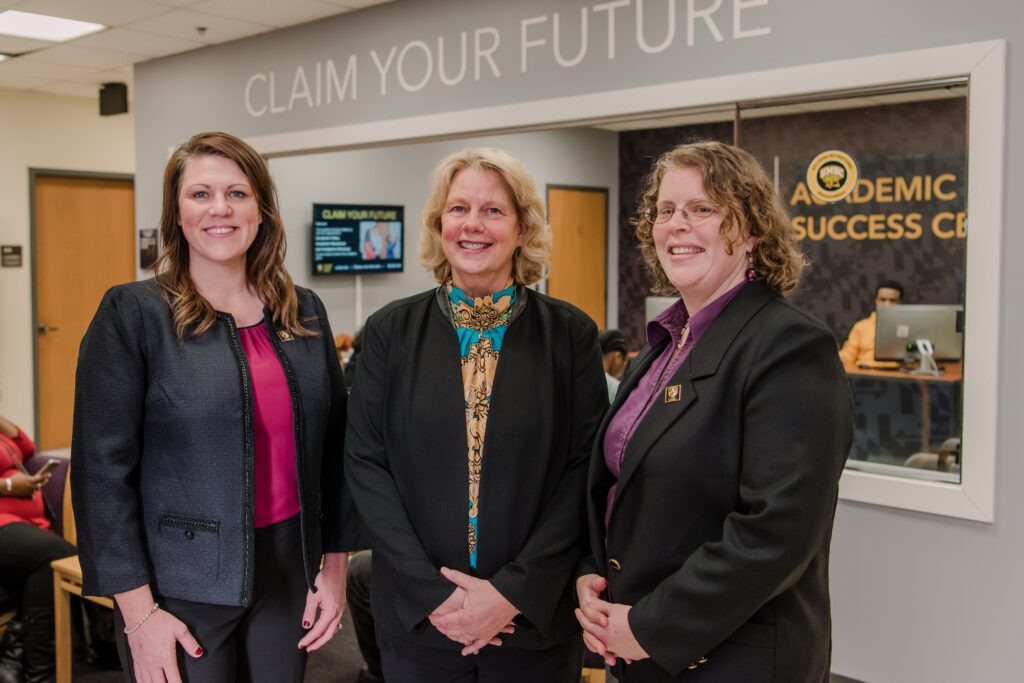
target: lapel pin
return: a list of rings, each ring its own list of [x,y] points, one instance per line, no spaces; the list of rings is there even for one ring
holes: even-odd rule
[[[277,330],[277,334],[279,338],[283,342],[290,342],[294,340],[294,338],[291,333],[286,330]]]
[[[679,384],[676,385],[672,385],[665,388],[664,401],[665,404],[677,402],[681,401],[682,390],[682,386]]]

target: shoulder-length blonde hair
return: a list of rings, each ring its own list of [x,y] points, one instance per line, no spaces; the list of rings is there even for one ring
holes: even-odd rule
[[[674,294],[678,291],[669,281],[658,259],[653,237],[653,225],[648,218],[648,213],[656,204],[661,182],[669,169],[691,166],[699,171],[708,197],[723,210],[724,218],[720,229],[729,254],[747,233],[757,239],[752,254],[755,270],[776,293],[786,295],[796,287],[806,262],[795,238],[795,232],[781,199],[763,168],[753,156],[741,148],[715,141],[701,141],[679,145],[659,157],[647,177],[636,215],[632,220],[644,260],[655,281],[651,291],[660,294]]]
[[[444,283],[451,275],[451,267],[442,249],[441,220],[454,177],[463,169],[474,168],[498,173],[510,189],[522,238],[522,245],[516,248],[513,255],[512,273],[513,283],[520,285],[530,285],[544,277],[550,260],[551,242],[551,230],[545,218],[544,204],[537,191],[535,183],[521,162],[509,152],[495,148],[471,148],[451,154],[439,163],[432,174],[430,192],[422,214],[423,228],[420,239],[420,257],[422,265],[432,271],[437,282]]]
[[[317,334],[302,325],[298,318],[298,307],[293,281],[284,266],[286,243],[285,231],[278,207],[277,192],[265,161],[253,148],[237,137],[221,132],[204,132],[195,135],[173,151],[165,169],[163,185],[163,204],[160,225],[162,249],[154,267],[157,281],[172,310],[175,330],[179,338],[201,335],[215,324],[217,312],[196,288],[189,271],[190,251],[182,230],[179,203],[182,176],[187,163],[194,158],[206,156],[220,156],[236,163],[248,179],[260,211],[260,223],[254,240],[246,254],[246,279],[271,312],[274,323],[296,335],[309,336]]]

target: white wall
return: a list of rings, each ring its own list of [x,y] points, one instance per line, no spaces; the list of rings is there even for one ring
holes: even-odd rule
[[[23,263],[22,268],[0,268],[0,412],[17,423],[34,437],[34,394],[33,359],[35,334],[33,328],[29,168],[131,174],[135,169],[132,114],[100,118],[96,99],[6,90],[0,90],[0,245],[22,245]]]
[[[272,159],[270,166],[279,192],[282,214],[288,233],[287,266],[296,283],[313,288],[325,302],[334,331],[354,333],[364,320],[356,320],[354,275],[311,276],[310,246],[312,203],[396,204],[405,206],[406,230],[403,247],[406,268],[403,273],[362,274],[363,319],[388,302],[435,286],[432,276],[418,262],[419,217],[428,191],[429,172],[446,154],[471,146],[494,146],[508,149],[520,158],[533,176],[543,199],[546,184],[582,185],[609,189],[609,252],[611,281],[616,282],[614,265],[617,261],[617,231],[611,228],[618,207],[618,135],[606,131],[579,129],[563,130],[466,139]],[[617,301],[612,301],[613,288],[609,287],[609,312],[617,311]]]

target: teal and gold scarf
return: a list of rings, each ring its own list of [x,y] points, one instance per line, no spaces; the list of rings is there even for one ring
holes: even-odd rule
[[[469,493],[468,504],[468,547],[470,566],[476,570],[479,535],[480,486],[484,441],[494,379],[498,360],[516,296],[515,286],[511,285],[491,295],[478,298],[469,297],[450,281],[446,285],[452,316],[459,342],[464,393],[467,432]]]

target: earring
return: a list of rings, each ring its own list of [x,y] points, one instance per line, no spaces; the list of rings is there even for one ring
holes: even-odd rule
[[[748,282],[754,282],[757,278],[757,272],[754,266],[754,260],[751,252],[747,252],[747,264],[748,266],[745,272],[745,277]]]

